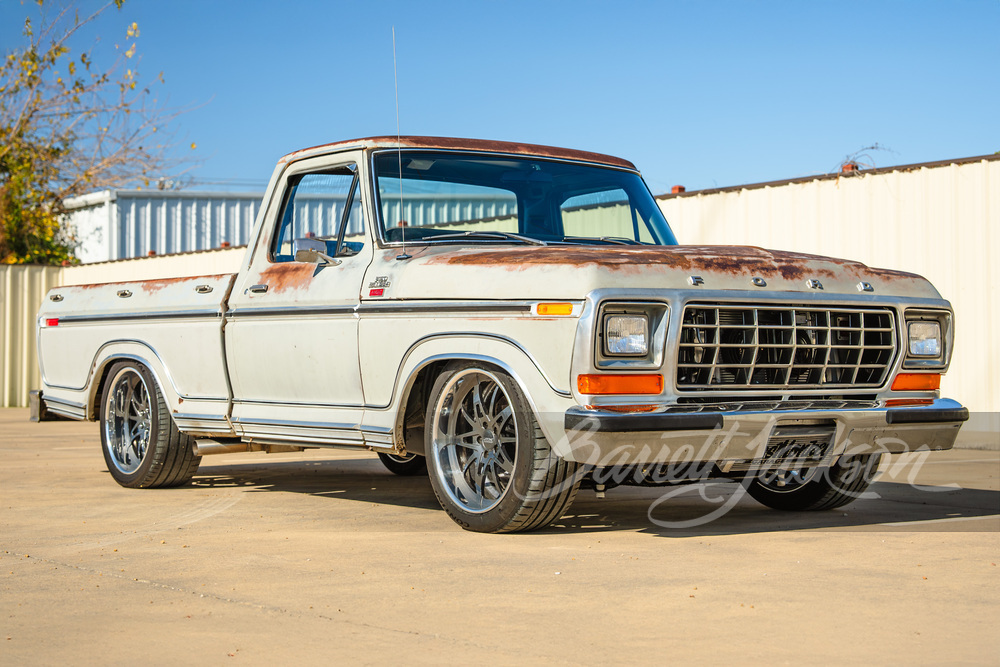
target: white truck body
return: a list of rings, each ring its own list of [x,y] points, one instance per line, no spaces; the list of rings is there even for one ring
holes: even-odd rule
[[[430,454],[428,403],[436,375],[463,362],[505,374],[518,386],[555,458],[586,470],[663,463],[711,465],[721,475],[760,465],[776,429],[818,426],[832,438],[803,468],[834,466],[841,456],[951,447],[966,413],[955,401],[941,398],[932,378],[946,371],[953,339],[951,307],[924,278],[865,266],[854,262],[746,247],[693,247],[640,239],[639,221],[655,214],[633,201],[634,239],[603,237],[540,241],[496,230],[453,239],[483,222],[525,235],[540,205],[527,197],[561,178],[537,176],[548,168],[593,169],[639,180],[632,164],[616,158],[543,147],[432,138],[390,138],[344,142],[293,153],[279,162],[267,190],[241,270],[238,274],[55,288],[38,313],[38,345],[42,379],[40,410],[75,419],[102,420],[102,397],[114,365],[129,360],[149,370],[177,431],[191,438],[194,454],[296,446],[358,446],[401,457]],[[428,156],[461,159],[470,171],[491,160],[509,160],[505,180],[527,159],[535,170],[514,185],[518,212],[439,225],[385,220],[408,209],[384,172],[390,158],[415,179],[435,168]],[[644,355],[618,358],[605,346],[606,322],[620,305],[632,324],[645,322]],[[337,180],[353,182],[335,221],[309,221],[310,186]],[[654,389],[587,392],[605,377],[652,378]],[[292,256],[290,232],[326,223],[325,242],[307,232]],[[607,203],[562,208],[563,224],[582,219]],[[939,338],[914,345],[911,321],[929,322],[915,329]],[[473,177],[461,175],[452,189],[464,192]]]

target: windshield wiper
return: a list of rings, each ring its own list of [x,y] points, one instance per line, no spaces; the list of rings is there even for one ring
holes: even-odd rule
[[[645,243],[622,237],[610,237],[612,236],[592,237],[565,236],[562,240],[564,242],[573,243],[604,242],[609,244],[630,245],[646,245]]]
[[[490,238],[516,241],[532,245],[541,246],[549,245],[544,241],[519,234],[499,231],[467,231],[454,233],[428,236],[422,238],[421,241],[447,240],[453,239],[476,238]]]

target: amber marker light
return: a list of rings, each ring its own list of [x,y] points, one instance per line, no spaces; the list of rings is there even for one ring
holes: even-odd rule
[[[663,376],[659,374],[582,374],[577,377],[577,386],[580,394],[599,395],[624,395],[647,394],[660,394],[663,390]]]
[[[894,391],[931,391],[940,389],[941,374],[917,373],[901,373],[896,376],[893,382],[891,389]]]
[[[584,407],[589,410],[600,410],[608,412],[621,413],[645,413],[655,411],[661,407],[659,404],[651,404],[649,405],[588,405]]]
[[[915,406],[920,405],[929,405],[933,404],[933,400],[929,399],[890,399],[885,402],[885,407]]]
[[[573,314],[573,303],[538,303],[536,310],[538,316],[568,316]]]

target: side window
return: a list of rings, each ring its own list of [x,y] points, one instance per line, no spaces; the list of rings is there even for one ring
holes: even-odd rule
[[[593,238],[604,236],[623,238],[645,243],[655,243],[645,222],[631,205],[628,195],[623,189],[615,189],[570,197],[561,204],[560,209],[565,236],[571,236]]]
[[[364,246],[364,222],[356,170],[353,166],[299,175],[290,178],[280,219],[280,226],[271,251],[271,260],[275,262],[288,262],[294,260],[294,240],[299,239],[312,239],[326,243],[326,254],[332,256],[357,254]]]

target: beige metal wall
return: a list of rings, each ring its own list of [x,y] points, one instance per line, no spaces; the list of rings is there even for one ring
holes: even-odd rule
[[[808,182],[661,197],[659,203],[681,243],[754,245],[858,260],[870,266],[914,272],[926,276],[953,305],[956,313],[957,339],[951,368],[942,385],[943,394],[960,400],[974,411],[996,415],[1000,410],[1000,295],[997,266],[1000,261],[1000,158],[991,157],[982,161],[813,180]]]
[[[77,285],[181,277],[190,277],[238,272],[246,251],[245,247],[236,247],[179,254],[130,259],[79,265],[65,268],[59,284],[66,285]]]
[[[59,284],[62,268],[25,265],[0,265],[0,407],[24,407],[28,405],[29,391],[41,387],[37,358],[35,332],[35,316],[44,296],[49,289]]]

